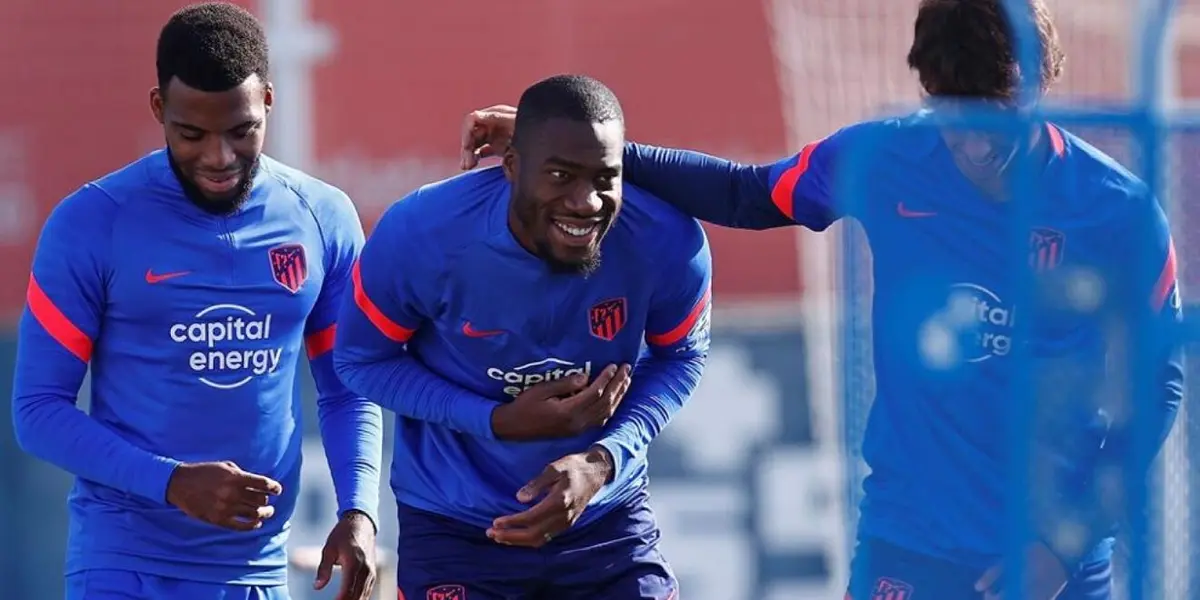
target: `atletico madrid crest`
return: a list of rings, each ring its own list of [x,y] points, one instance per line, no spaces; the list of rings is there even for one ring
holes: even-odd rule
[[[627,320],[627,304],[625,298],[617,298],[603,301],[596,304],[589,309],[589,325],[591,334],[600,339],[611,342],[623,328]]]
[[[290,243],[271,248],[268,252],[269,259],[274,280],[281,286],[294,294],[302,287],[308,277],[308,271],[305,250],[302,244]]]
[[[1040,272],[1048,271],[1056,268],[1061,264],[1065,243],[1065,235],[1057,230],[1039,227],[1032,230],[1030,239],[1029,256],[1030,265],[1035,271]]]
[[[914,590],[913,586],[905,582],[891,578],[884,577],[878,579],[875,586],[871,600],[911,600]]]
[[[450,585],[442,585],[429,589],[426,595],[426,600],[467,600],[467,596],[465,588],[460,585],[452,584]]]

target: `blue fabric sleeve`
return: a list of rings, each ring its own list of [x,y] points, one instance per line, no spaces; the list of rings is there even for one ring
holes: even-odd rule
[[[628,181],[654,194],[690,216],[709,223],[739,229],[760,230],[798,224],[815,231],[825,230],[841,216],[836,209],[832,193],[835,147],[841,143],[840,132],[824,140],[810,144],[799,153],[771,164],[747,165],[693,151],[627,143],[624,155],[625,176]]]
[[[353,291],[343,299],[334,352],[334,363],[341,380],[349,387],[385,408],[405,417],[439,424],[457,431],[494,440],[490,415],[499,403],[466,390],[434,373],[407,349],[407,344],[436,308],[443,261],[430,250],[440,245],[420,237],[421,216],[406,206],[406,200],[401,200],[387,210],[370,236],[352,273]]]
[[[100,189],[90,184],[75,192],[54,209],[44,226],[36,247],[25,307],[19,325],[12,408],[15,436],[21,449],[84,479],[164,504],[169,480],[179,462],[141,449],[76,407],[76,400],[92,356],[92,350],[101,335],[109,270],[108,257],[115,202]],[[108,346],[119,346],[121,340],[106,340]]]
[[[313,209],[325,243],[325,277],[319,296],[306,324],[305,337],[311,371],[316,384],[319,426],[326,457],[332,475],[340,516],[351,510],[363,512],[378,526],[378,516],[383,440],[382,414],[379,406],[347,388],[334,370],[332,350],[336,334],[338,313],[344,296],[352,292],[352,268],[365,242],[361,222],[349,198],[336,189],[328,197],[316,199]]]
[[[710,345],[711,285],[711,257],[703,229],[693,221],[687,233],[675,246],[680,253],[677,259],[664,261],[664,271],[658,279],[662,286],[653,295],[647,322],[646,342],[649,352],[636,366],[632,378],[633,383],[613,417],[606,425],[597,443],[608,451],[614,461],[613,482],[618,484],[637,471],[636,466],[645,461],[649,445],[680,409],[699,384]]]
[[[1076,565],[1081,557],[1104,538],[1112,535],[1126,515],[1113,513],[1114,502],[1100,480],[1099,472],[1124,473],[1126,482],[1142,481],[1171,430],[1183,396],[1184,376],[1179,332],[1183,313],[1176,279],[1178,265],[1167,219],[1156,199],[1146,196],[1137,203],[1136,214],[1124,222],[1129,229],[1114,238],[1133,241],[1132,247],[1116,245],[1115,273],[1109,276],[1119,334],[1122,348],[1109,348],[1112,375],[1103,379],[1111,397],[1102,416],[1104,435],[1099,451],[1082,479],[1086,491],[1061,520],[1085,528],[1084,547],[1070,547],[1056,542],[1048,531],[1043,536],[1068,566]],[[1063,527],[1062,521],[1042,524],[1043,531]]]
[[[1130,427],[1116,427],[1110,432],[1101,456],[1131,461],[1139,473],[1144,472],[1157,454],[1171,430],[1183,396],[1184,381],[1181,343],[1179,337],[1182,314],[1182,304],[1177,281],[1177,257],[1167,218],[1156,199],[1148,198],[1145,202],[1143,217],[1134,219],[1135,229],[1129,239],[1143,241],[1133,252],[1121,251],[1132,263],[1124,270],[1133,280],[1128,289],[1130,293],[1124,304],[1127,326],[1133,333],[1130,338],[1138,351],[1132,354],[1130,370],[1137,373],[1139,360],[1146,367],[1148,387],[1141,387],[1133,380],[1130,395],[1134,399],[1135,421],[1144,424],[1144,431],[1135,432],[1131,429],[1137,424],[1130,422]],[[1144,434],[1144,440],[1133,439]]]

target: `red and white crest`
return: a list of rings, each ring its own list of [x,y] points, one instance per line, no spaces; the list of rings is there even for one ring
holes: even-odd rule
[[[1029,255],[1029,263],[1034,270],[1039,272],[1052,270],[1061,264],[1065,245],[1065,235],[1060,231],[1042,227],[1032,229],[1030,240]]]
[[[464,586],[455,584],[442,585],[429,589],[426,595],[426,600],[467,600],[467,595]]]
[[[628,317],[627,303],[625,298],[615,298],[599,302],[591,307],[588,314],[590,331],[593,336],[606,341],[612,341],[626,324]]]
[[[896,579],[885,577],[877,579],[871,600],[909,600],[913,597],[914,587],[910,584]]]
[[[303,245],[296,243],[290,243],[277,246],[268,250],[268,254],[273,278],[279,285],[293,294],[298,292],[308,278],[308,269],[305,250]]]

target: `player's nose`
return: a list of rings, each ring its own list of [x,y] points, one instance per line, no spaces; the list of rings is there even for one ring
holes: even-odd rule
[[[204,169],[212,171],[228,171],[237,161],[237,156],[233,146],[221,136],[211,136],[211,142],[205,147],[201,157],[201,164]]]
[[[571,213],[582,216],[591,216],[600,213],[603,209],[604,205],[604,201],[596,190],[589,186],[582,186],[576,192],[571,194],[566,198],[565,207]]]

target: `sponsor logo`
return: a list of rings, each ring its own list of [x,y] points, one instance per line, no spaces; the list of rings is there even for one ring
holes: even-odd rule
[[[998,294],[980,285],[968,283],[952,285],[949,311],[955,324],[971,343],[964,344],[963,355],[966,362],[981,362],[994,357],[1008,356],[1012,349],[1012,334],[1015,321],[1015,311],[1012,306],[1005,303]]]
[[[188,368],[198,376],[198,380],[207,386],[219,389],[234,389],[246,384],[256,377],[275,372],[279,368],[283,348],[269,346],[273,318],[271,314],[259,315],[249,308],[235,304],[216,304],[197,312],[190,321],[173,324],[169,327],[169,335],[172,342],[196,347],[188,356]]]
[[[922,354],[931,365],[945,368],[961,362],[977,363],[1009,355],[1012,351],[1015,320],[1015,310],[996,293],[985,287],[971,283],[960,283],[951,286],[946,306],[928,322],[922,332],[920,341]]]
[[[508,369],[494,367],[486,369],[487,376],[504,384],[503,390],[505,394],[515,397],[525,390],[538,384],[565,378],[581,373],[591,380],[592,365],[590,361],[579,364],[557,358],[547,358],[534,362]]]

